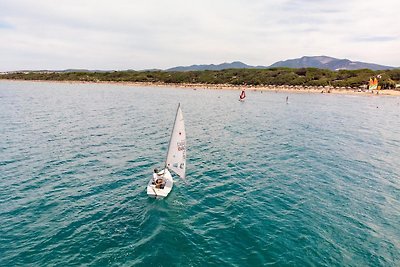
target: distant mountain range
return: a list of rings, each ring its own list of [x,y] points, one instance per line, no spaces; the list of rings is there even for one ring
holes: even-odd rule
[[[257,67],[248,65],[239,61],[234,61],[236,62],[228,63],[224,63],[216,65],[212,64],[206,65],[200,65],[182,66],[174,67],[166,70],[169,71],[192,71],[213,70],[233,69],[237,69],[260,68],[265,68],[267,67],[259,66]]]
[[[212,70],[235,69],[264,69],[281,67],[296,68],[311,68],[328,69],[333,71],[342,69],[347,70],[367,69],[376,70],[383,70],[398,69],[399,67],[394,67],[362,62],[354,61],[347,59],[341,59],[325,56],[304,56],[300,58],[284,60],[285,61],[279,61],[269,66],[253,66],[237,61],[230,63],[197,65],[185,66],[179,66],[163,70],[166,71],[195,71]],[[100,70],[78,69],[66,69],[64,70],[26,70],[10,71],[5,73],[22,72],[58,72],[62,73],[79,72],[96,72],[100,73],[107,72],[113,72],[116,70]],[[142,71],[164,71],[160,69],[147,69]],[[129,69],[128,71],[134,71],[136,70]]]
[[[334,70],[339,70],[343,69],[348,70],[367,69],[376,70],[381,70],[394,69],[395,67],[381,65],[370,63],[361,62],[348,60],[349,59],[339,59],[331,57],[325,56],[305,56],[295,59],[291,59],[277,62],[269,66],[253,66],[245,64],[239,61],[237,61],[230,63],[224,63],[216,65],[212,64],[208,65],[202,65],[180,66],[167,69],[167,71],[191,71],[212,70],[235,69],[241,69],[245,68],[252,69],[260,69],[280,67],[297,68],[316,68]]]
[[[296,59],[291,59],[274,63],[268,68],[279,67],[302,68],[311,67],[323,69],[336,70],[344,69],[347,70],[365,69],[378,70],[394,69],[394,67],[362,62],[354,61],[347,59],[339,59],[331,57],[325,56],[306,56]]]

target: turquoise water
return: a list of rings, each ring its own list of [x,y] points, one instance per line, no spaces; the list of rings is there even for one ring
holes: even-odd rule
[[[91,266],[248,266],[400,266],[400,98],[315,94],[285,94],[270,92],[247,92],[246,103],[238,102],[239,91],[148,88],[110,85],[13,82],[0,81],[0,266],[86,265]],[[154,167],[161,166],[164,159],[177,103],[181,102],[186,124],[188,151],[187,185],[178,179],[170,195],[164,201],[147,198],[145,188]],[[287,95],[291,104],[284,103]]]

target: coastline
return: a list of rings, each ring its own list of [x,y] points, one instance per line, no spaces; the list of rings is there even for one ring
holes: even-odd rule
[[[287,86],[283,85],[279,86],[255,86],[251,85],[243,86],[238,86],[227,84],[207,84],[185,83],[170,83],[148,82],[102,81],[74,81],[34,80],[4,79],[0,79],[0,81],[30,82],[45,83],[56,83],[79,84],[105,84],[127,86],[154,87],[177,88],[197,90],[197,89],[222,90],[240,90],[245,89],[248,91],[261,91],[290,93],[333,94],[361,95],[372,96],[400,96],[400,90],[375,90],[371,91],[352,88],[340,88],[316,86]]]

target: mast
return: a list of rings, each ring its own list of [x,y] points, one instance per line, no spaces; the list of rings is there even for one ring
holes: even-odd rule
[[[170,140],[169,140],[167,152],[165,162],[164,169],[167,168],[167,161],[170,148],[172,137],[174,130],[176,126],[176,122],[178,113],[180,107],[180,103],[178,103],[178,107],[176,113],[174,122],[172,130],[170,136]],[[164,178],[165,170],[164,172],[163,176]]]

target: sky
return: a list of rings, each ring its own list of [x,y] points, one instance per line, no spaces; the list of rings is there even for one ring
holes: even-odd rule
[[[396,0],[228,0],[157,0],[0,0],[0,71],[49,69],[54,70],[68,69],[119,70],[133,69],[137,70],[158,68],[159,69],[196,64],[219,64],[225,62],[240,61],[250,65],[260,65],[267,66],[277,61],[308,56],[323,55],[391,66],[400,67],[400,1]]]

